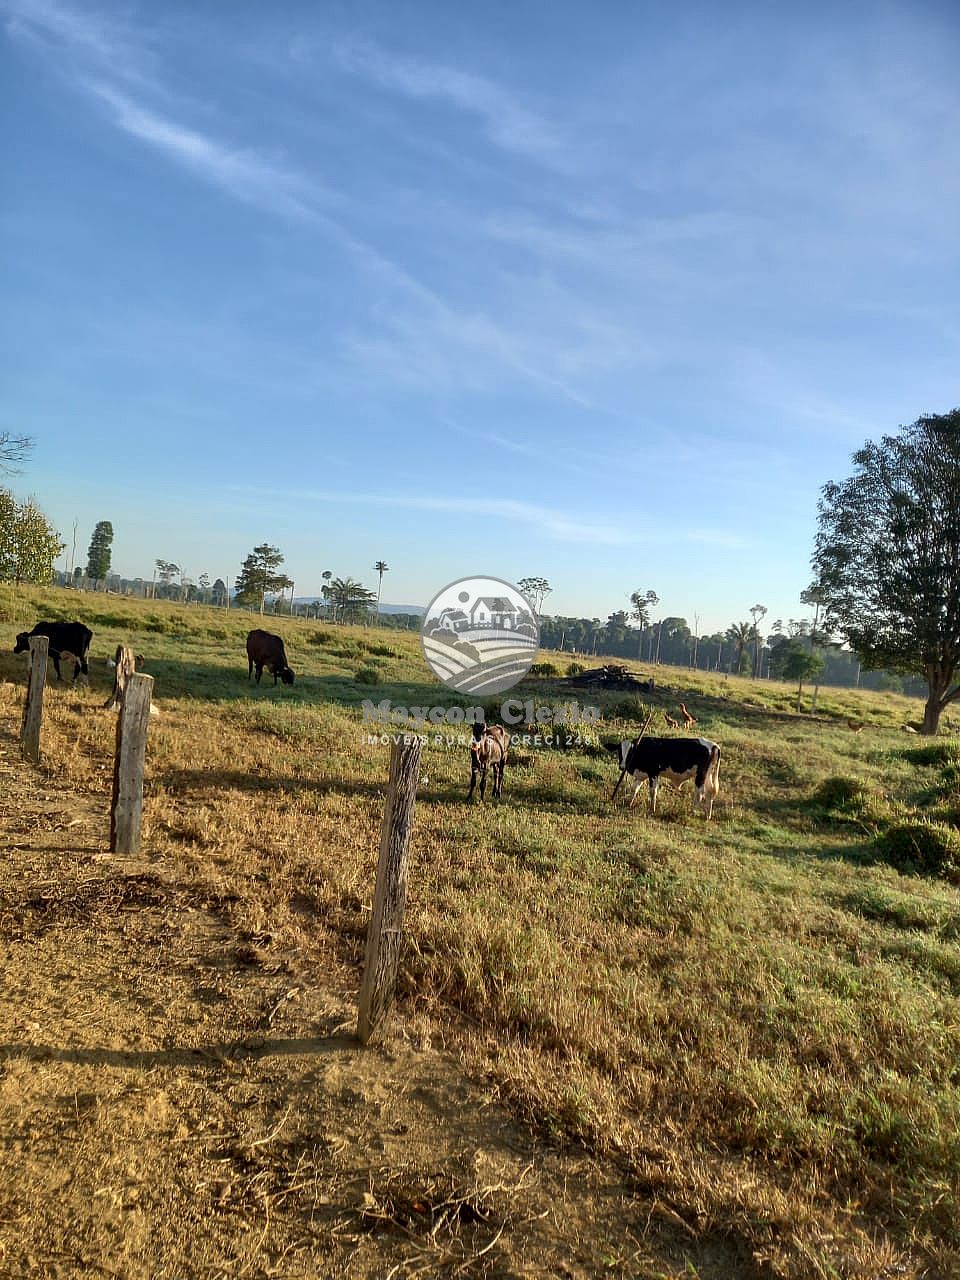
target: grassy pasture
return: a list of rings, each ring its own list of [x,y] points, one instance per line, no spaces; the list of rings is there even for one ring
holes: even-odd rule
[[[947,845],[960,819],[960,752],[946,735],[933,742],[901,732],[920,706],[898,695],[822,689],[816,715],[795,715],[795,687],[659,667],[655,697],[601,696],[603,739],[632,735],[645,708],[674,712],[680,698],[723,749],[720,796],[709,825],[695,814],[689,790],[661,789],[658,817],[608,803],[615,763],[595,748],[524,749],[507,771],[503,802],[467,805],[467,752],[427,743],[418,800],[397,1018],[436,1030],[526,1125],[616,1162],[638,1203],[671,1215],[691,1235],[739,1242],[761,1276],[952,1276],[960,1267],[960,877],[948,851],[928,875],[913,874],[917,824],[932,824]],[[105,660],[122,641],[144,655],[161,714],[150,727],[145,816],[146,849],[174,852],[184,877],[221,896],[256,957],[292,955],[320,964],[325,953],[359,966],[373,878],[389,749],[367,743],[358,708],[364,697],[410,706],[457,701],[432,680],[413,634],[268,618],[264,625],[284,636],[295,686],[248,685],[243,641],[255,615],[75,593],[0,587],[0,680],[23,682],[23,659],[12,655],[13,636],[42,616],[83,619],[94,631],[90,689],[49,688],[45,721],[45,767],[81,794],[108,790],[114,719],[97,711],[113,681]],[[533,678],[510,695],[566,701],[549,679]],[[545,654],[562,671],[569,656]]]

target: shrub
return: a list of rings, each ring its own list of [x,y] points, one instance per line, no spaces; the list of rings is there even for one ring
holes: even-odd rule
[[[960,883],[960,833],[945,824],[916,820],[894,824],[876,839],[876,848],[881,859],[904,873],[939,877],[956,884]]]
[[[567,675],[572,676],[581,674],[587,669],[584,665],[575,661],[570,663],[567,669]]]
[[[862,781],[841,776],[827,777],[815,790],[812,799],[815,805],[830,812],[853,813],[863,813],[869,806],[869,793]]]
[[[376,685],[380,683],[382,678],[380,672],[372,667],[364,667],[357,670],[354,678],[356,683],[364,685]]]
[[[636,695],[629,697],[621,698],[604,708],[604,718],[623,720],[636,721],[641,725],[645,722],[649,713],[645,706]]]
[[[534,664],[530,667],[529,674],[536,676],[550,677],[559,675],[558,669],[552,662],[539,662]]]
[[[308,638],[308,643],[319,646],[325,646],[334,642],[335,638],[335,633],[331,630],[317,630]]]
[[[398,656],[397,652],[391,647],[381,644],[372,644],[367,646],[367,651],[371,654],[377,656],[393,658]]]

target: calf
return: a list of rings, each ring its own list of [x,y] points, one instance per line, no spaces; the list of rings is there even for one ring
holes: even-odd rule
[[[60,659],[63,654],[71,655],[75,662],[74,683],[81,674],[88,675],[87,655],[92,638],[92,632],[85,625],[75,622],[38,622],[30,632],[24,632],[17,635],[14,653],[18,654],[29,650],[29,641],[32,636],[47,636],[49,643],[48,652],[54,666],[58,680],[62,680]]]
[[[484,800],[488,765],[491,769],[493,780],[492,798],[499,798],[502,791],[504,770],[507,758],[509,742],[509,735],[505,729],[500,726],[488,726],[481,722],[475,722],[473,726],[473,740],[470,745],[471,755],[471,776],[468,799],[472,797],[478,774],[480,778],[480,800]]]
[[[710,818],[714,801],[719,789],[720,746],[705,738],[641,738],[632,741],[624,741],[606,747],[620,758],[621,776],[614,791],[614,796],[624,775],[630,773],[637,783],[629,805],[635,803],[645,777],[649,783],[651,802],[651,812],[655,813],[658,786],[661,778],[678,785],[688,779],[694,779],[698,806],[706,805],[706,818]]]
[[[260,629],[249,631],[246,642],[246,650],[248,658],[248,680],[256,667],[256,682],[260,682],[264,666],[273,673],[275,685],[278,677],[285,685],[293,685],[295,677],[294,673],[288,665],[282,638]]]

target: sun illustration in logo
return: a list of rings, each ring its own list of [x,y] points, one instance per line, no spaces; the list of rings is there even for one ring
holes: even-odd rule
[[[421,626],[421,639],[426,660],[437,678],[456,691],[472,695],[496,694],[512,687],[526,674],[533,662],[539,642],[539,627],[529,601],[510,583],[492,577],[470,577],[451,583],[435,596],[428,607]]]

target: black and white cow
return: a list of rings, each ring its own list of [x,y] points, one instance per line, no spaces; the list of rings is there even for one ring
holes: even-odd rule
[[[619,757],[621,768],[621,781],[624,774],[630,774],[635,779],[635,789],[629,805],[635,804],[644,779],[648,779],[651,799],[651,812],[655,814],[658,785],[661,778],[677,785],[688,779],[694,779],[698,806],[706,805],[706,817],[710,819],[714,800],[719,790],[720,745],[704,738],[668,738],[642,737],[633,741],[625,740],[617,744],[608,745],[607,749]]]
[[[30,637],[42,635],[49,638],[48,654],[53,663],[58,680],[62,679],[60,661],[61,655],[68,654],[75,659],[74,682],[81,673],[88,675],[87,655],[92,638],[92,631],[83,624],[75,622],[38,622],[30,632],[19,633],[16,638],[14,653],[19,654],[28,650]]]

